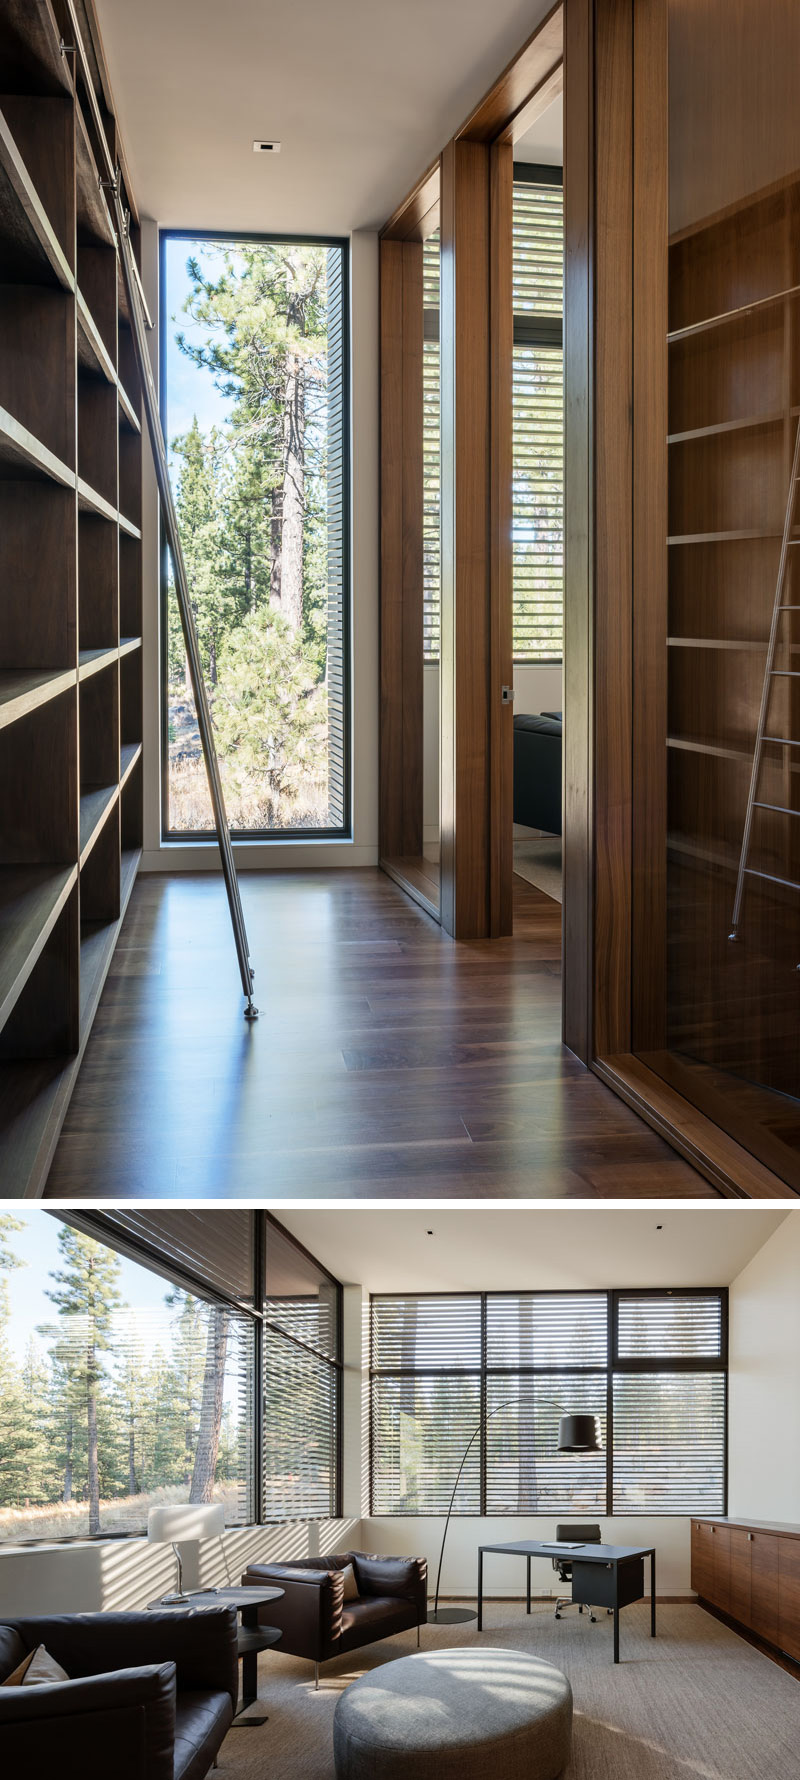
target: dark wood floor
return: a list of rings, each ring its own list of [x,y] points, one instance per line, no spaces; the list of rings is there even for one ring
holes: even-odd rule
[[[245,874],[241,883],[262,1018],[246,1025],[224,892],[217,876],[143,876],[135,889],[49,1179],[48,1196],[473,1197],[714,1197],[713,1189],[560,1044],[560,907],[517,877],[514,939],[456,946],[391,880],[377,871]]]

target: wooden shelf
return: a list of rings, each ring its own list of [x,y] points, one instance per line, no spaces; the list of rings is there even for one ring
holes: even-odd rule
[[[744,762],[751,765],[753,756],[752,751],[732,748],[710,741],[689,739],[673,736],[667,736],[667,748]]]
[[[6,30],[16,46],[16,66],[13,70],[13,90],[42,92],[48,94],[70,94],[72,90],[67,58],[60,51],[61,36],[49,1],[34,7],[29,0],[5,0],[4,23]],[[10,91],[12,87],[7,85],[5,90]]]
[[[0,1026],[4,1025],[37,961],[77,879],[77,866],[58,867],[21,865],[0,867]]]
[[[118,800],[119,789],[117,785],[102,787],[88,787],[82,790],[80,798],[80,851],[79,864],[82,869],[108,816]]]
[[[78,506],[81,511],[91,512],[116,524],[119,516],[117,509],[83,479],[79,477],[77,482],[78,490]]]
[[[48,479],[68,488],[75,488],[76,474],[6,410],[0,406],[0,476],[15,479]]]
[[[54,0],[0,0],[3,70],[0,103],[0,291],[3,381],[0,390],[0,494],[3,539],[0,735],[4,794],[0,801],[0,858],[60,862],[0,865],[0,1185],[5,1197],[37,1197],[42,1191],[141,855],[143,790],[141,729],[141,541],[139,527],[120,511],[139,517],[142,447],[138,381],[129,328],[118,307],[119,257],[111,213],[97,170],[107,168],[102,142],[109,139],[125,164],[101,68],[91,5],[77,7],[78,31],[92,39],[77,82],[73,55],[62,56]]]
[[[670,546],[679,546],[695,544],[738,541],[758,539],[780,539],[783,534],[779,531],[751,529],[698,533],[669,536],[666,543]]]
[[[116,371],[110,355],[82,293],[77,289],[76,297],[78,332],[78,362],[82,369],[101,376],[113,386],[117,385]]]
[[[730,324],[753,315],[759,315],[768,309],[800,295],[800,283],[761,298],[668,332],[667,339],[669,345]]]
[[[741,639],[701,638],[668,636],[667,641],[668,648],[686,648],[737,651],[751,651],[766,653],[767,640],[751,641]]]
[[[74,669],[0,670],[0,729],[26,716],[76,684],[76,674]]]
[[[142,742],[122,744],[120,750],[120,789],[124,786],[142,753]]]
[[[5,111],[0,107],[0,252],[3,282],[56,283],[68,292],[74,290],[74,276],[26,166]]]
[[[78,673],[79,679],[83,681],[117,661],[119,656],[119,650],[116,646],[94,649],[84,649],[79,652],[79,666]]]
[[[141,425],[121,380],[118,380],[118,386],[121,422],[135,433],[141,434]]]
[[[742,431],[754,431],[783,423],[786,418],[796,417],[800,410],[793,408],[787,411],[783,410],[764,415],[751,416],[714,423],[710,425],[672,433],[667,436],[667,443],[671,445],[680,444]]]
[[[88,133],[81,110],[76,107],[77,228],[79,241],[116,248],[116,238],[106,201],[100,186],[100,177],[90,143]]]

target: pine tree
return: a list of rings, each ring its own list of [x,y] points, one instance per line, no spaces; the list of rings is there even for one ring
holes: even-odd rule
[[[11,1243],[12,1234],[25,1226],[10,1214],[1,1214],[0,1219],[0,1506],[17,1505],[25,1496],[29,1462],[34,1444],[26,1413],[21,1370],[13,1355],[8,1335],[10,1316],[7,1275],[24,1264],[14,1252]]]
[[[86,1482],[89,1510],[89,1533],[95,1534],[100,1532],[100,1476],[98,1452],[98,1400],[104,1377],[103,1354],[110,1348],[114,1313],[122,1303],[118,1288],[120,1265],[116,1254],[81,1233],[64,1226],[59,1233],[58,1242],[63,1264],[61,1270],[51,1273],[55,1287],[46,1294],[58,1309],[66,1339],[63,1359],[69,1371],[70,1396],[76,1395],[81,1402],[85,1416],[86,1448]]]

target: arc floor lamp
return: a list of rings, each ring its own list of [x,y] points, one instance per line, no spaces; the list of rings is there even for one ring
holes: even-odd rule
[[[590,1414],[574,1413],[560,1417],[558,1448],[559,1453],[595,1453],[603,1450],[599,1417]],[[433,1612],[428,1614],[428,1624],[453,1624],[466,1623],[477,1618],[475,1610],[457,1607],[439,1608],[439,1595],[444,1549],[455,1499],[466,1461],[483,1425],[481,1420],[471,1435],[460,1463],[450,1499],[440,1550]],[[486,1419],[486,1424],[513,1405],[509,1401],[495,1408]]]

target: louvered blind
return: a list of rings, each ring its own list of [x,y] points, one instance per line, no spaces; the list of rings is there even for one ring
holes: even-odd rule
[[[586,1515],[724,1511],[726,1367],[725,1293],[527,1293],[373,1296],[371,1303],[371,1487],[373,1514],[444,1514],[466,1447],[472,1442],[455,1500],[456,1513]],[[561,1416],[584,1413],[599,1418],[604,1449],[596,1454],[562,1454],[557,1451]]]
[[[252,1211],[232,1207],[225,1211],[185,1208],[178,1210],[160,1210],[135,1206],[97,1213],[70,1213],[69,1222],[140,1262],[146,1255],[152,1268],[170,1281],[182,1278],[189,1286],[245,1305],[253,1303],[254,1220]]]
[[[564,427],[562,327],[563,299],[563,195],[561,185],[531,169],[516,168],[513,207],[513,277],[514,333],[512,410],[513,420],[513,646],[516,661],[558,661],[563,654],[563,536],[564,526],[563,437]]]
[[[268,1326],[265,1331],[262,1513],[267,1521],[334,1516],[337,1506],[338,1379],[336,1366]]]
[[[440,451],[441,447],[439,310],[440,306],[440,233],[437,229],[423,244],[423,298],[424,316],[423,371],[423,643],[425,660],[433,662],[439,660],[440,640],[441,553]]]
[[[561,317],[563,310],[563,187],[556,169],[548,170],[549,178],[542,171],[516,166],[515,171],[513,206],[513,304],[515,315]]]
[[[662,1295],[619,1295],[617,1353],[620,1358],[642,1357],[719,1358],[722,1346],[722,1299],[716,1295],[675,1293]]]
[[[542,1367],[580,1366],[605,1367],[607,1358],[608,1303],[606,1294],[528,1294],[489,1295],[487,1299],[487,1365],[491,1368],[526,1365]]]
[[[344,249],[332,245],[327,254],[327,614],[328,797],[328,825],[335,830],[345,827],[348,821],[348,789],[346,624],[348,565],[347,536],[348,485],[346,448],[348,315],[347,310],[347,276]]]
[[[641,1373],[617,1374],[614,1380],[614,1473],[613,1512],[620,1514],[654,1513],[665,1514],[725,1513],[725,1376],[720,1372]]]
[[[334,1516],[338,1508],[338,1460],[340,1401],[340,1286],[271,1219],[266,1230],[264,1327],[264,1397],[262,1511],[266,1519],[280,1520]]]

